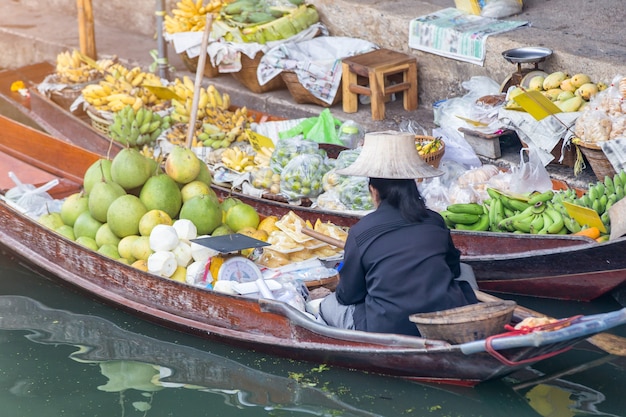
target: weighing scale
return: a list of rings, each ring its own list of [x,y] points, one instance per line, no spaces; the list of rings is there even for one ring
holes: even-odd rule
[[[511,86],[519,86],[528,87],[528,84],[533,77],[538,76],[547,77],[547,73],[539,69],[538,64],[546,60],[553,53],[551,49],[540,47],[523,47],[507,50],[502,53],[503,57],[509,62],[517,65],[517,71],[508,76],[501,85],[500,90],[501,93],[506,93]],[[523,63],[535,64],[530,68],[521,68]]]
[[[193,242],[214,250],[225,256],[225,260],[219,270],[217,280],[235,281],[239,283],[252,282],[263,278],[262,274],[258,266],[253,262],[240,254],[240,250],[269,246],[269,243],[238,233],[213,237],[205,237],[192,240]]]

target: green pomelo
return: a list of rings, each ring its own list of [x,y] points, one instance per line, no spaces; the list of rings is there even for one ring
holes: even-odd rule
[[[98,247],[97,244],[93,238],[85,236],[81,236],[76,239],[76,242],[85,247],[94,251],[98,251]]]
[[[170,177],[165,174],[161,174],[150,177],[143,186],[139,195],[140,199],[145,206],[147,210],[161,210],[168,214],[172,218],[177,217],[182,205],[182,195],[177,183]]]
[[[232,206],[226,213],[225,222],[233,231],[237,232],[247,227],[250,227],[255,229],[258,227],[260,220],[259,216],[255,209],[250,205],[243,203]]]
[[[111,172],[111,167],[112,161],[107,159],[99,159],[89,167],[86,171],[84,175],[83,182],[83,187],[86,194],[90,194],[94,184],[98,182],[105,181],[112,181]]]
[[[142,186],[152,174],[151,169],[152,165],[147,158],[140,153],[136,148],[123,148],[114,158],[111,165],[111,174],[112,180],[127,190]]]
[[[50,229],[55,230],[60,227],[64,225],[63,219],[61,216],[60,212],[54,212],[48,213],[42,215],[37,219],[39,223]]]
[[[156,209],[152,209],[145,213],[141,218],[139,224],[139,231],[140,235],[145,236],[149,236],[152,230],[157,224],[173,225],[173,220],[165,211]]]
[[[135,235],[139,234],[139,222],[142,216],[148,211],[145,206],[138,197],[131,194],[126,194],[113,201],[109,207],[107,214],[107,222],[110,228],[118,237],[122,238],[129,235]]]
[[[202,235],[211,234],[222,222],[222,218],[221,209],[217,203],[209,196],[205,195],[201,195],[193,198],[184,203],[181,209],[179,218],[184,219],[188,219],[196,226],[198,235]]]
[[[229,209],[234,206],[242,203],[242,201],[234,197],[228,197],[223,200],[221,204],[221,208],[224,212],[228,212]]]
[[[88,203],[88,198],[82,193],[76,193],[67,197],[64,201],[61,208],[60,214],[64,224],[68,225],[73,227],[76,220],[81,213],[89,210]]]
[[[117,246],[121,239],[112,232],[108,224],[109,223],[104,223],[98,230],[95,237],[96,242],[98,245],[100,247],[106,244],[111,244]]]
[[[96,233],[103,223],[92,217],[89,211],[84,211],[79,215],[74,224],[73,228],[75,237],[77,238],[82,236],[89,237],[95,240]]]
[[[167,157],[165,163],[165,172],[178,183],[185,184],[194,180],[199,175],[202,162],[191,149],[180,146],[175,146]]]
[[[110,258],[115,259],[119,259],[120,257],[116,245],[107,243],[99,247],[97,251],[98,252]]]
[[[89,203],[89,210],[93,218],[101,222],[106,222],[107,214],[108,209],[111,203],[119,197],[126,194],[126,191],[118,184],[112,181],[102,182],[102,181],[94,184],[88,197]]]
[[[76,238],[75,236],[73,227],[68,225],[62,224],[64,225],[62,225],[55,229],[56,232],[64,236],[70,240],[75,240]]]
[[[220,236],[224,235],[233,234],[234,233],[232,229],[230,229],[226,224],[222,224],[216,228],[212,233],[211,236]]]
[[[209,186],[212,184],[212,175],[206,163],[201,163],[200,165],[200,169],[199,173],[195,179],[193,180],[197,181],[200,181],[204,183]]]
[[[194,180],[184,185],[180,191],[183,203],[189,200],[194,197],[201,195],[208,195],[214,193],[210,186],[203,182],[198,180]]]

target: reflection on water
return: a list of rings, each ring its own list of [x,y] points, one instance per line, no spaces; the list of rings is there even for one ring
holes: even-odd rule
[[[0,258],[0,399],[2,417],[79,416],[287,416],[537,416],[552,417],[588,415],[625,416],[621,389],[626,381],[625,362],[590,351],[570,352],[500,381],[489,382],[472,389],[417,384],[401,380],[272,357],[209,342],[157,327],[61,287],[26,270],[5,258]]]

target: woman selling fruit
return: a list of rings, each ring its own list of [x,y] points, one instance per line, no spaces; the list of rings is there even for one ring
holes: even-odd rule
[[[424,162],[417,153],[413,134],[387,131],[367,134],[360,154],[353,164],[337,172],[344,175],[368,177],[370,192],[377,208],[350,228],[345,247],[343,267],[340,272],[340,280],[335,292],[324,298],[320,305],[320,317],[331,326],[365,331],[419,335],[417,328],[409,319],[410,314],[438,311],[462,306],[478,302],[468,282],[454,279],[461,275],[460,252],[453,244],[449,230],[441,216],[427,208],[419,193],[415,179],[435,177],[443,173]]]

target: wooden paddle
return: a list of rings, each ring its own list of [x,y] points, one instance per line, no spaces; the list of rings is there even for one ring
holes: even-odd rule
[[[626,356],[626,338],[607,333],[599,333],[586,339],[590,343],[600,349],[612,355],[622,356]],[[313,230],[305,227],[301,231],[302,233],[329,244],[340,248],[344,248],[344,242]],[[548,317],[544,314],[518,305],[514,310],[515,315],[523,319],[527,317]],[[475,289],[474,291],[478,300],[482,302],[487,302],[504,301],[497,297]]]
[[[200,53],[196,73],[194,87],[194,92],[191,111],[186,144],[187,148],[191,148],[192,144],[193,136],[195,132],[195,128],[200,95],[200,91],[206,60],[208,43],[213,21],[213,17],[212,13],[207,13],[206,18],[205,28],[201,42]]]

